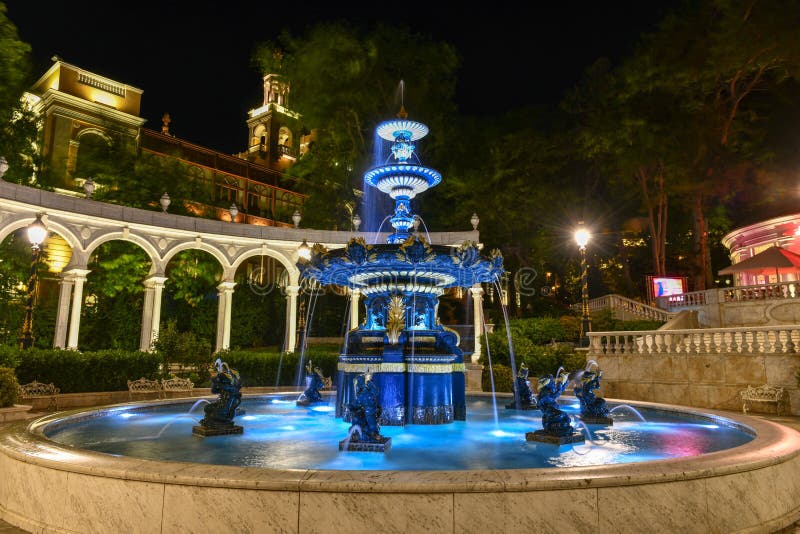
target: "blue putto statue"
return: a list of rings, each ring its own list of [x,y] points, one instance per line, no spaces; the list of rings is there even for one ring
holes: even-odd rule
[[[581,405],[581,418],[584,422],[594,424],[602,424],[613,425],[613,420],[610,416],[605,399],[599,398],[595,395],[594,390],[599,389],[602,372],[586,371],[574,389],[574,393]]]
[[[314,366],[310,359],[306,366],[306,377],[307,387],[295,404],[302,406],[307,406],[314,403],[318,403],[323,401],[320,390],[324,388],[326,384],[326,380],[320,368]]]
[[[368,372],[358,375],[354,380],[354,398],[348,405],[352,424],[349,430],[349,438],[340,441],[339,450],[381,452],[389,449],[391,442],[391,438],[380,435],[379,419],[381,415],[381,408],[379,404],[379,389],[372,379],[372,375]]]
[[[576,432],[572,426],[570,416],[559,408],[557,400],[566,388],[569,381],[568,373],[564,372],[555,377],[548,375],[540,378],[538,382],[538,392],[536,400],[538,407],[542,412],[542,430],[526,433],[526,439],[530,441],[539,441],[561,445],[569,443],[581,442],[585,440],[583,434]]]
[[[219,395],[217,400],[206,405],[204,409],[205,417],[200,421],[199,426],[193,427],[193,434],[203,436],[238,434],[243,433],[243,427],[234,424],[233,419],[237,414],[237,409],[241,401],[241,380],[238,372],[220,359],[216,359],[211,375],[211,392]]]
[[[515,397],[514,401],[506,405],[506,409],[512,409],[533,410],[537,408],[537,401],[530,386],[529,375],[529,370],[526,364],[523,362],[518,370],[516,380]]]

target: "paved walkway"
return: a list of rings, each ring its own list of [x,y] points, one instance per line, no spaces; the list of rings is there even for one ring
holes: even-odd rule
[[[775,422],[792,428],[796,430],[800,431],[800,416],[780,416],[765,414],[759,414],[751,413],[747,415]],[[30,534],[29,532],[14,526],[0,519],[0,534]],[[795,524],[775,532],[774,534],[800,534],[800,521]],[[739,413],[731,412],[732,415],[736,415]],[[42,414],[36,414],[37,416]]]

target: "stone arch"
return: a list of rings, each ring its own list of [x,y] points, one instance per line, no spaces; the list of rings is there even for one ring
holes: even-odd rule
[[[277,259],[286,270],[289,275],[289,280],[292,285],[296,285],[299,278],[299,270],[291,261],[287,256],[280,251],[263,247],[249,249],[238,256],[231,265],[230,270],[232,274],[235,274],[239,267],[248,259],[262,255],[271,257]]]
[[[73,251],[73,259],[78,255],[83,255],[83,249],[79,238],[73,233],[71,229],[57,221],[45,217],[43,221],[49,232],[53,231],[65,239]],[[26,215],[21,218],[11,220],[6,226],[0,226],[0,243],[12,233],[21,228],[28,226],[36,220],[36,215]]]
[[[95,135],[100,137],[104,139],[110,147],[113,142],[112,138],[104,131],[98,128],[88,127],[80,130],[75,137],[75,141],[80,142],[81,137],[88,135]]]
[[[234,275],[231,272],[231,265],[226,256],[219,248],[204,242],[188,241],[176,245],[164,253],[160,262],[164,268],[174,256],[181,251],[193,249],[200,250],[207,252],[220,262],[223,272],[223,280],[228,280]]]
[[[291,130],[286,126],[281,126],[279,130],[278,137],[278,144],[283,146],[292,147],[292,138],[293,136]]]
[[[151,268],[148,275],[163,274],[163,268],[166,264],[161,262],[159,253],[151,243],[139,235],[131,233],[125,233],[118,231],[114,231],[102,235],[96,238],[86,246],[85,251],[87,258],[102,244],[111,241],[122,241],[134,243],[142,249],[151,261]]]

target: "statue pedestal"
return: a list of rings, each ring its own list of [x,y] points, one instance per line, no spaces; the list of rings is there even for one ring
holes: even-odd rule
[[[233,425],[229,427],[216,427],[194,426],[191,433],[196,436],[203,437],[226,435],[234,435],[243,433],[243,426]]]
[[[484,366],[476,363],[465,363],[466,373],[466,391],[471,392],[478,392],[482,391],[482,373]]]
[[[587,424],[592,424],[609,426],[613,426],[613,419],[610,417],[597,417],[580,415],[580,420]]]
[[[385,452],[391,448],[391,437],[385,437],[382,442],[377,443],[373,442],[356,442],[352,441],[348,438],[344,439],[339,442],[339,450],[342,451],[365,452]]]
[[[548,434],[543,430],[538,430],[526,433],[526,440],[558,445],[562,445],[574,443],[583,443],[585,439],[584,435],[579,432],[575,432],[570,435],[564,436],[556,436]]]

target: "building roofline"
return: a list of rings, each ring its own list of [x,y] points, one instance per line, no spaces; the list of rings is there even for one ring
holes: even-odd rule
[[[124,86],[126,90],[133,91],[141,94],[145,91],[141,89],[131,85],[111,79],[75,65],[63,61],[59,59],[54,61],[53,65],[30,87],[35,88],[42,83],[58,69],[63,65],[64,66],[74,69],[80,73],[84,73],[92,76],[102,81],[113,84]]]

